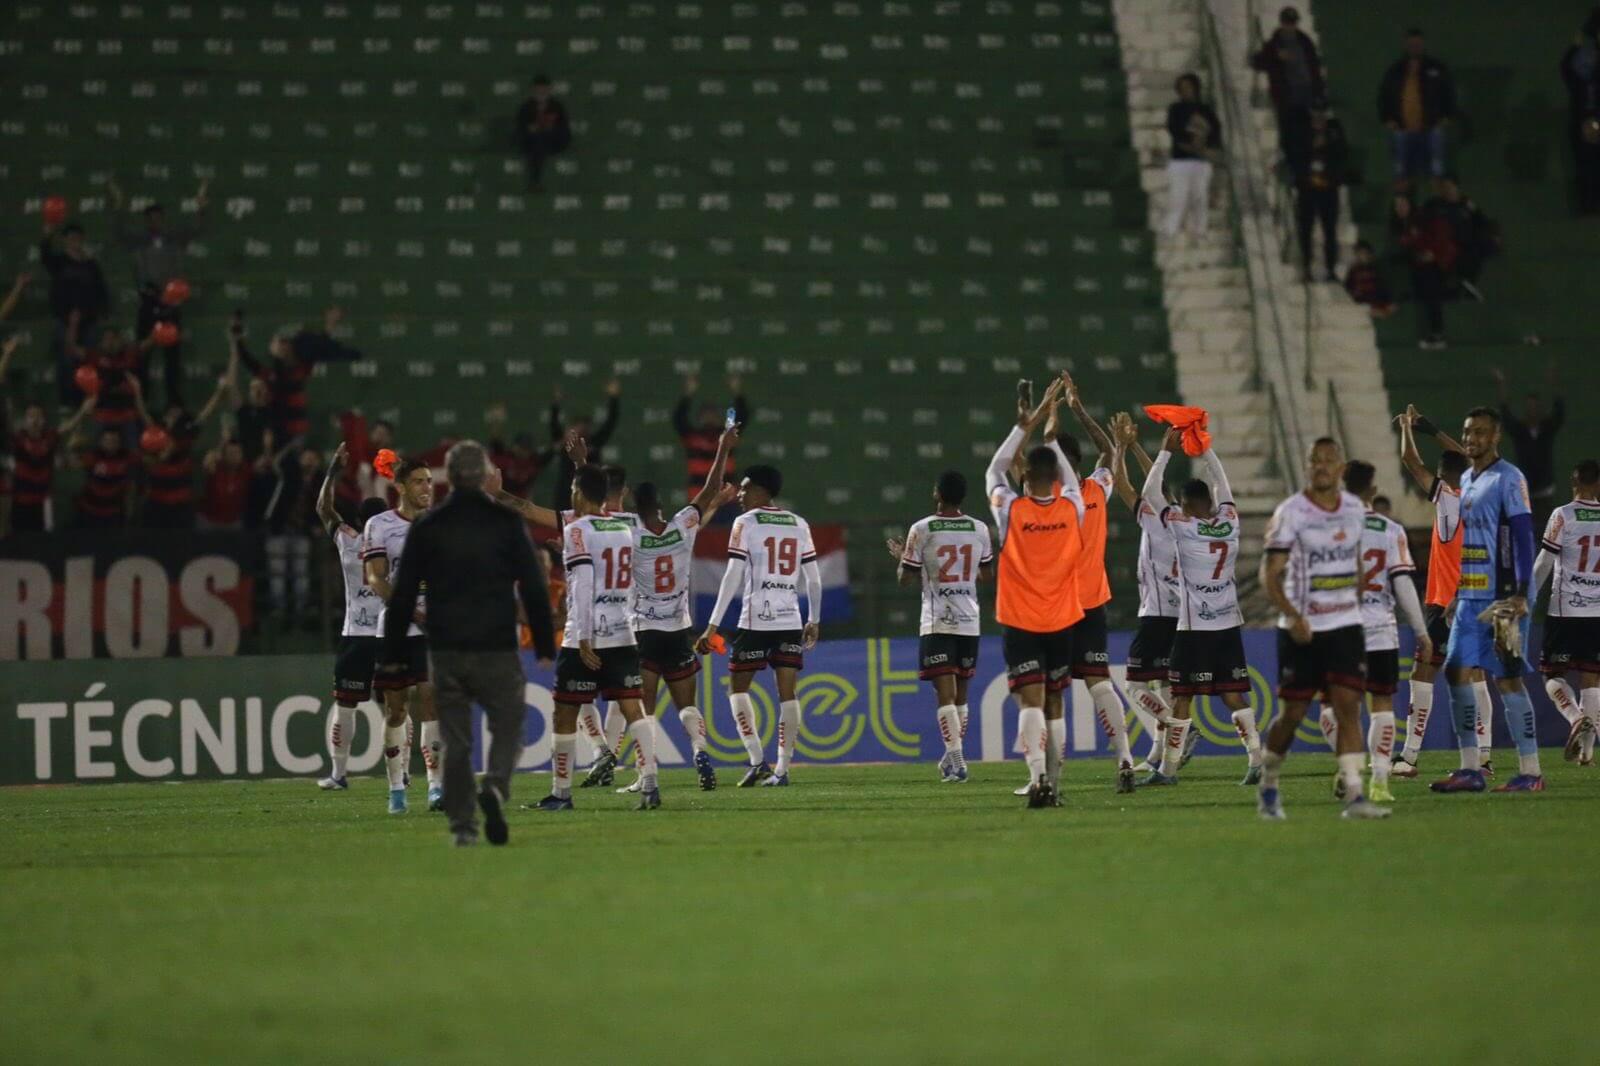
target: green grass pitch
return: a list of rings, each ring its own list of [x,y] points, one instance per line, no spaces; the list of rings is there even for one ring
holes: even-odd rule
[[[308,780],[1,790],[5,1062],[149,1062],[839,1062],[1451,1061],[1506,1056],[1530,1062],[1586,1059],[1596,971],[1593,922],[1600,773],[1565,764],[1554,749],[1543,754],[1551,790],[1544,795],[1432,797],[1422,782],[1396,782],[1396,816],[1384,823],[1341,823],[1329,794],[1331,756],[1295,756],[1285,783],[1288,823],[1258,822],[1239,758],[1197,759],[1178,788],[1117,797],[1107,762],[1069,761],[1063,810],[1028,811],[1008,792],[1024,776],[1019,764],[975,765],[972,783],[941,787],[931,766],[797,767],[789,790],[722,790],[700,794],[686,771],[665,774],[663,811],[634,813],[630,797],[581,791],[572,816],[513,811],[511,847],[452,850],[440,815],[386,816],[381,779],[359,779],[348,794],[320,794]],[[543,794],[546,776],[520,778],[520,802]],[[1423,780],[1455,760],[1427,752]],[[1502,780],[1516,757],[1501,750]]]

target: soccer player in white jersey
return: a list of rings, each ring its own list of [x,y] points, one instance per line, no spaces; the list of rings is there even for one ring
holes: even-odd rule
[[[1266,738],[1258,810],[1263,819],[1284,819],[1279,788],[1282,766],[1312,699],[1320,695],[1334,707],[1338,766],[1346,785],[1347,803],[1340,816],[1352,819],[1387,819],[1392,811],[1366,799],[1362,779],[1363,747],[1359,729],[1360,700],[1365,686],[1365,647],[1359,595],[1360,554],[1365,508],[1359,499],[1341,490],[1340,479],[1345,463],[1341,446],[1332,438],[1321,438],[1311,447],[1306,460],[1306,489],[1280,504],[1269,523],[1259,578],[1271,602],[1279,611],[1279,694],[1284,706]]]
[[[1594,739],[1600,723],[1600,462],[1587,458],[1576,465],[1571,476],[1573,501],[1555,510],[1548,521],[1534,569],[1530,600],[1535,598],[1547,579],[1551,582],[1539,668],[1546,678],[1546,690],[1571,725],[1564,758],[1585,765],[1592,765]],[[1566,675],[1577,672],[1581,691],[1575,699]]]
[[[1432,646],[1414,580],[1415,568],[1404,527],[1372,509],[1377,490],[1374,465],[1353,459],[1346,464],[1343,480],[1345,490],[1359,498],[1367,508],[1361,542],[1361,609],[1366,651],[1366,688],[1369,715],[1368,746],[1371,779],[1367,796],[1374,802],[1393,802],[1393,796],[1388,786],[1395,732],[1395,696],[1399,687],[1399,617],[1412,628],[1416,640],[1414,662],[1431,662]],[[1335,795],[1342,795],[1342,775]]]
[[[641,792],[637,809],[648,810],[661,806],[657,776],[655,718],[643,714],[641,677],[632,606],[634,536],[632,525],[605,512],[606,476],[600,468],[587,464],[575,470],[572,487],[575,517],[562,528],[564,566],[566,571],[567,617],[562,647],[557,657],[553,720],[552,791],[534,807],[547,812],[572,810],[572,774],[576,748],[578,708],[598,695],[615,701],[643,758]]]
[[[640,483],[633,492],[641,522],[634,527],[634,612],[642,674],[643,704],[649,716],[655,713],[660,683],[664,680],[691,745],[700,788],[706,792],[716,789],[716,773],[707,749],[704,717],[696,705],[696,679],[702,665],[695,651],[691,598],[691,579],[694,543],[705,517],[733,499],[737,488],[724,484],[725,459],[739,438],[737,427],[724,430],[708,478],[697,495],[668,522],[662,514],[658,488],[651,482]]]
[[[1259,782],[1262,755],[1253,712],[1249,705],[1250,677],[1244,650],[1235,572],[1241,535],[1241,521],[1223,465],[1210,448],[1199,457],[1211,482],[1192,478],[1181,487],[1180,506],[1168,505],[1163,494],[1166,469],[1183,436],[1182,430],[1170,428],[1142,488],[1143,501],[1173,537],[1181,585],[1179,614],[1171,652],[1170,674],[1174,703],[1160,767],[1151,772],[1144,785],[1175,785],[1192,725],[1192,702],[1196,696],[1213,696],[1224,702],[1247,745],[1248,763],[1244,786]]]
[[[912,524],[903,542],[890,538],[888,548],[898,561],[898,578],[902,586],[918,580],[922,589],[919,629],[919,678],[932,684],[937,702],[937,720],[945,751],[939,762],[942,782],[965,782],[969,776],[963,749],[968,717],[968,685],[976,670],[980,633],[980,611],[976,588],[978,579],[991,580],[995,570],[989,526],[960,511],[968,490],[965,476],[953,470],[940,474],[933,491],[936,512]]]
[[[328,740],[332,773],[317,782],[322,790],[344,790],[348,788],[346,771],[354,734],[357,707],[372,698],[374,677],[380,641],[378,623],[381,601],[366,583],[361,553],[362,535],[359,529],[344,522],[334,504],[335,484],[347,460],[347,448],[342,442],[333,456],[316,502],[319,519],[337,548],[343,577],[345,610],[334,671],[334,709],[329,721]],[[362,501],[358,523],[363,529],[369,520],[388,509],[384,499],[374,497]]]
[[[1171,704],[1165,691],[1168,686],[1173,642],[1177,630],[1182,584],[1179,574],[1176,543],[1170,529],[1161,520],[1161,512],[1145,499],[1128,478],[1125,456],[1130,449],[1140,463],[1142,476],[1147,479],[1154,464],[1137,440],[1137,425],[1125,411],[1113,418],[1112,433],[1115,449],[1111,466],[1117,493],[1133,511],[1140,530],[1137,577],[1139,596],[1138,625],[1126,658],[1126,688],[1135,715],[1152,742],[1145,759],[1133,769],[1144,774],[1160,768],[1166,740],[1165,729],[1171,717]],[[1164,488],[1160,494],[1163,504],[1171,504]]]
[[[406,814],[410,736],[407,726],[408,695],[413,688],[416,692],[415,720],[418,724],[428,783],[429,811],[443,810],[442,747],[429,675],[427,645],[420,623],[425,617],[424,598],[419,595],[416,616],[408,628],[404,669],[401,673],[376,678],[375,687],[382,693],[385,713],[384,750],[389,787],[389,814]],[[407,459],[398,463],[393,481],[399,498],[397,506],[372,517],[365,526],[363,556],[366,583],[386,605],[380,612],[377,631],[382,634],[387,603],[392,595],[391,575],[397,572],[411,523],[432,505],[432,472],[426,464]]]
[[[729,537],[728,563],[708,625],[696,643],[697,652],[706,654],[734,597],[743,597],[736,635],[730,650],[730,702],[737,728],[749,756],[750,768],[737,787],[781,787],[789,785],[789,772],[801,722],[801,708],[796,693],[797,674],[803,667],[803,653],[816,645],[820,635],[821,579],[810,527],[797,513],[773,505],[783,486],[780,472],[771,466],[755,465],[746,470],[737,495],[744,512],[735,520]],[[749,692],[757,672],[772,666],[780,704],[777,766],[768,765],[757,729],[753,702]],[[799,582],[804,581],[808,613],[801,616]]]

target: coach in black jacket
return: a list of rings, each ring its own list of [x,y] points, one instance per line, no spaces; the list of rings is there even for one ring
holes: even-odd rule
[[[495,504],[483,490],[490,469],[484,446],[471,440],[458,443],[446,454],[447,475],[453,490],[444,504],[419,518],[407,538],[386,617],[381,673],[404,659],[403,642],[419,596],[426,590],[426,632],[444,749],[444,805],[457,846],[473,845],[477,839],[471,763],[471,707],[474,700],[485,708],[492,736],[484,779],[476,799],[484,814],[486,836],[491,844],[505,844],[508,834],[503,810],[522,749],[525,681],[517,651],[517,604],[519,595],[539,658],[551,659],[555,653],[553,622],[545,583],[523,523],[515,514]]]

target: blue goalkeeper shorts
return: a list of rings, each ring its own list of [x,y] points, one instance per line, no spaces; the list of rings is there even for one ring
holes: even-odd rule
[[[1482,669],[1488,677],[1499,679],[1519,678],[1533,670],[1526,658],[1530,636],[1531,613],[1520,620],[1518,626],[1521,637],[1522,656],[1507,656],[1496,646],[1493,623],[1478,620],[1477,613],[1490,605],[1488,601],[1463,601],[1458,603],[1445,656],[1445,668]]]

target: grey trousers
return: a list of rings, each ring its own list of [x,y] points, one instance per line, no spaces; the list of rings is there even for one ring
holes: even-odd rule
[[[511,779],[522,753],[525,715],[524,690],[525,680],[518,655],[513,651],[477,652],[440,650],[430,653],[430,666],[444,751],[444,806],[452,832],[477,831],[476,795],[471,764],[473,702],[484,708],[490,736],[484,784],[496,788],[503,800],[510,797]]]

